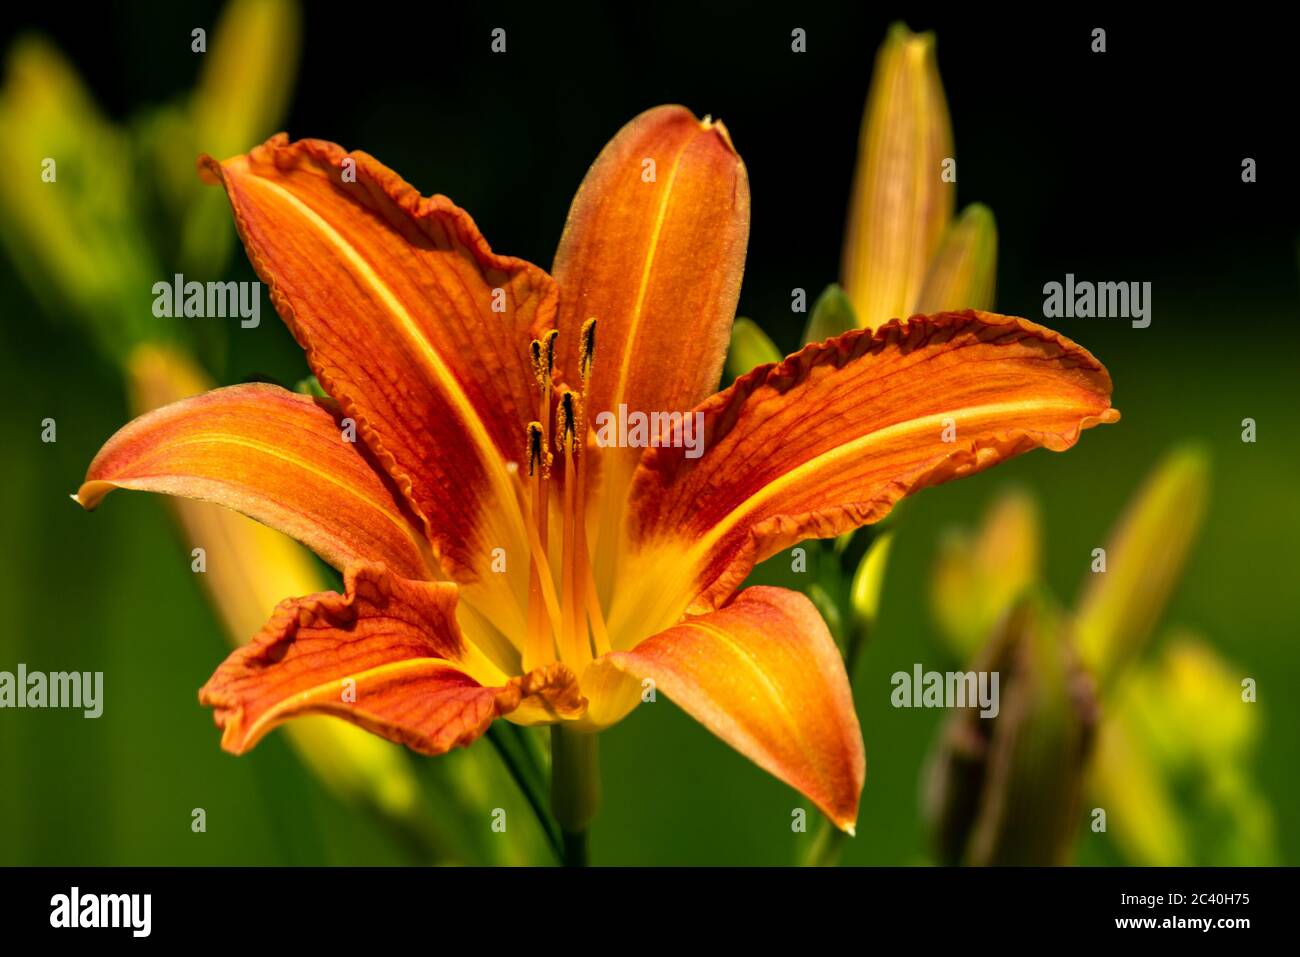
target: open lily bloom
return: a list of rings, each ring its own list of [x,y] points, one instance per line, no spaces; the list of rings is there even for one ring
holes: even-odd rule
[[[748,176],[725,128],[677,106],[652,109],[630,122],[600,154],[575,198],[552,272],[492,252],[468,215],[442,196],[425,198],[367,154],[280,135],[243,157],[202,161],[203,174],[226,188],[249,257],[331,401],[259,384],[225,388],[154,411],[121,429],[95,458],[77,498],[91,509],[115,486],[218,501],[292,535],[345,574],[346,591],[286,600],[252,643],[231,655],[202,690],[230,751],[243,752],[276,724],[301,713],[332,713],[427,754],[470,743],[496,718],[593,732],[619,721],[641,701],[646,679],[721,738],[810,798],[841,828],[852,830],[864,777],[863,744],[840,654],[811,603],[796,592],[760,586],[734,593],[756,563],[805,538],[833,536],[884,516],[899,498],[1038,446],[1065,450],[1087,426],[1115,420],[1108,373],[1086,350],[1022,319],[972,312],[919,316],[813,344],[778,364],[759,367],[716,395],[743,269],[749,224]],[[658,417],[659,430],[620,445],[599,442],[598,417],[621,409]]]

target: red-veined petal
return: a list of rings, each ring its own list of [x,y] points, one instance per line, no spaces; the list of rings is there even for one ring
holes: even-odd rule
[[[425,197],[371,156],[314,139],[290,143],[282,133],[248,154],[219,163],[204,157],[203,174],[224,186],[249,257],[324,388],[358,424],[361,435],[412,502],[448,575],[468,587],[464,596],[509,635],[523,633],[528,551],[505,462],[522,460],[525,424],[537,415],[536,385],[528,355],[528,341],[553,325],[557,292],[547,273],[521,260],[493,253],[469,216],[443,196]],[[504,574],[489,571],[497,547],[511,559]]]
[[[1103,366],[1084,349],[1052,331],[1021,319],[968,311],[892,321],[876,331],[857,330],[806,348],[777,365],[760,367],[702,405],[702,456],[689,459],[687,444],[648,449],[637,474],[629,520],[631,562],[640,562],[646,587],[621,590],[610,618],[611,641],[624,648],[640,628],[666,627],[684,612],[703,614],[726,599],[757,562],[803,539],[832,536],[882,518],[899,499],[922,488],[969,475],[1037,446],[1059,451],[1073,447],[1083,429],[1119,419],[1110,403],[1111,381]]]
[[[508,680],[462,638],[454,616],[458,589],[454,584],[410,581],[391,575],[383,566],[356,565],[346,572],[347,595],[330,592],[284,601],[254,641],[230,655],[200,692],[200,703],[213,707],[225,750],[243,754],[277,724],[301,714],[335,715],[425,754],[438,754],[473,741],[496,719],[517,709],[527,699],[552,711],[558,718],[580,715],[583,705],[573,673],[560,663]]]

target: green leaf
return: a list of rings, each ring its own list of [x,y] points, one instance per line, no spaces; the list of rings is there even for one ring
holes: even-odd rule
[[[997,231],[994,216],[990,209],[982,204],[971,204],[948,228],[938,250],[931,261],[923,286],[914,307],[915,312],[927,315],[943,311],[969,309],[987,310],[993,307],[997,261]]]
[[[779,362],[782,357],[778,349],[758,325],[748,318],[737,317],[733,325],[731,341],[726,364],[727,371],[731,378],[738,378],[757,366]]]
[[[802,341],[804,345],[834,337],[857,327],[853,306],[847,296],[839,285],[832,283],[826,287],[815,303],[804,333]]]
[[[329,398],[328,394],[321,386],[317,378],[313,375],[300,380],[295,384],[294,391],[301,394],[319,398]]]
[[[1127,662],[1135,656],[1153,631],[1183,570],[1207,506],[1210,468],[1207,453],[1193,445],[1177,448],[1159,464],[1111,534],[1105,548],[1105,570],[1091,573],[1077,607],[1076,618],[1080,655],[1104,686],[1109,685]]]

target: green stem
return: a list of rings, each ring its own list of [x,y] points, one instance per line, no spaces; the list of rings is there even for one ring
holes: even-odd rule
[[[865,622],[859,621],[850,626],[852,630],[847,641],[847,646],[845,652],[845,669],[851,685],[852,684],[857,668],[870,637],[870,626]]]
[[[847,835],[827,819],[822,818],[817,832],[803,862],[804,866],[813,867],[828,867],[837,866]]]
[[[564,867],[588,867],[588,832],[584,830],[577,833],[563,832],[564,851],[563,856]]]
[[[566,866],[585,866],[587,862],[587,829],[599,806],[600,794],[596,734],[574,732],[559,725],[552,725],[552,766],[551,795],[552,811],[563,833],[564,854],[563,859]]]
[[[533,810],[552,850],[558,860],[565,860],[565,846],[555,822],[546,807],[541,776],[527,747],[515,734],[519,730],[506,722],[495,722],[488,730],[487,736],[496,749],[503,763]]]

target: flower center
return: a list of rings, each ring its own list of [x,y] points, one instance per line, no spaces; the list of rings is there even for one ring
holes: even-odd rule
[[[530,573],[527,626],[523,660],[524,672],[558,660],[570,665],[579,676],[592,658],[611,650],[591,568],[586,530],[586,496],[587,456],[595,449],[584,441],[587,433],[586,393],[595,351],[595,318],[582,325],[579,369],[582,389],[552,388],[556,331],[530,343],[530,354],[539,391],[539,417],[525,428],[526,477],[513,467],[517,498],[530,543]],[[556,575],[551,563],[551,486],[554,481],[560,500],[559,516],[560,566]]]

